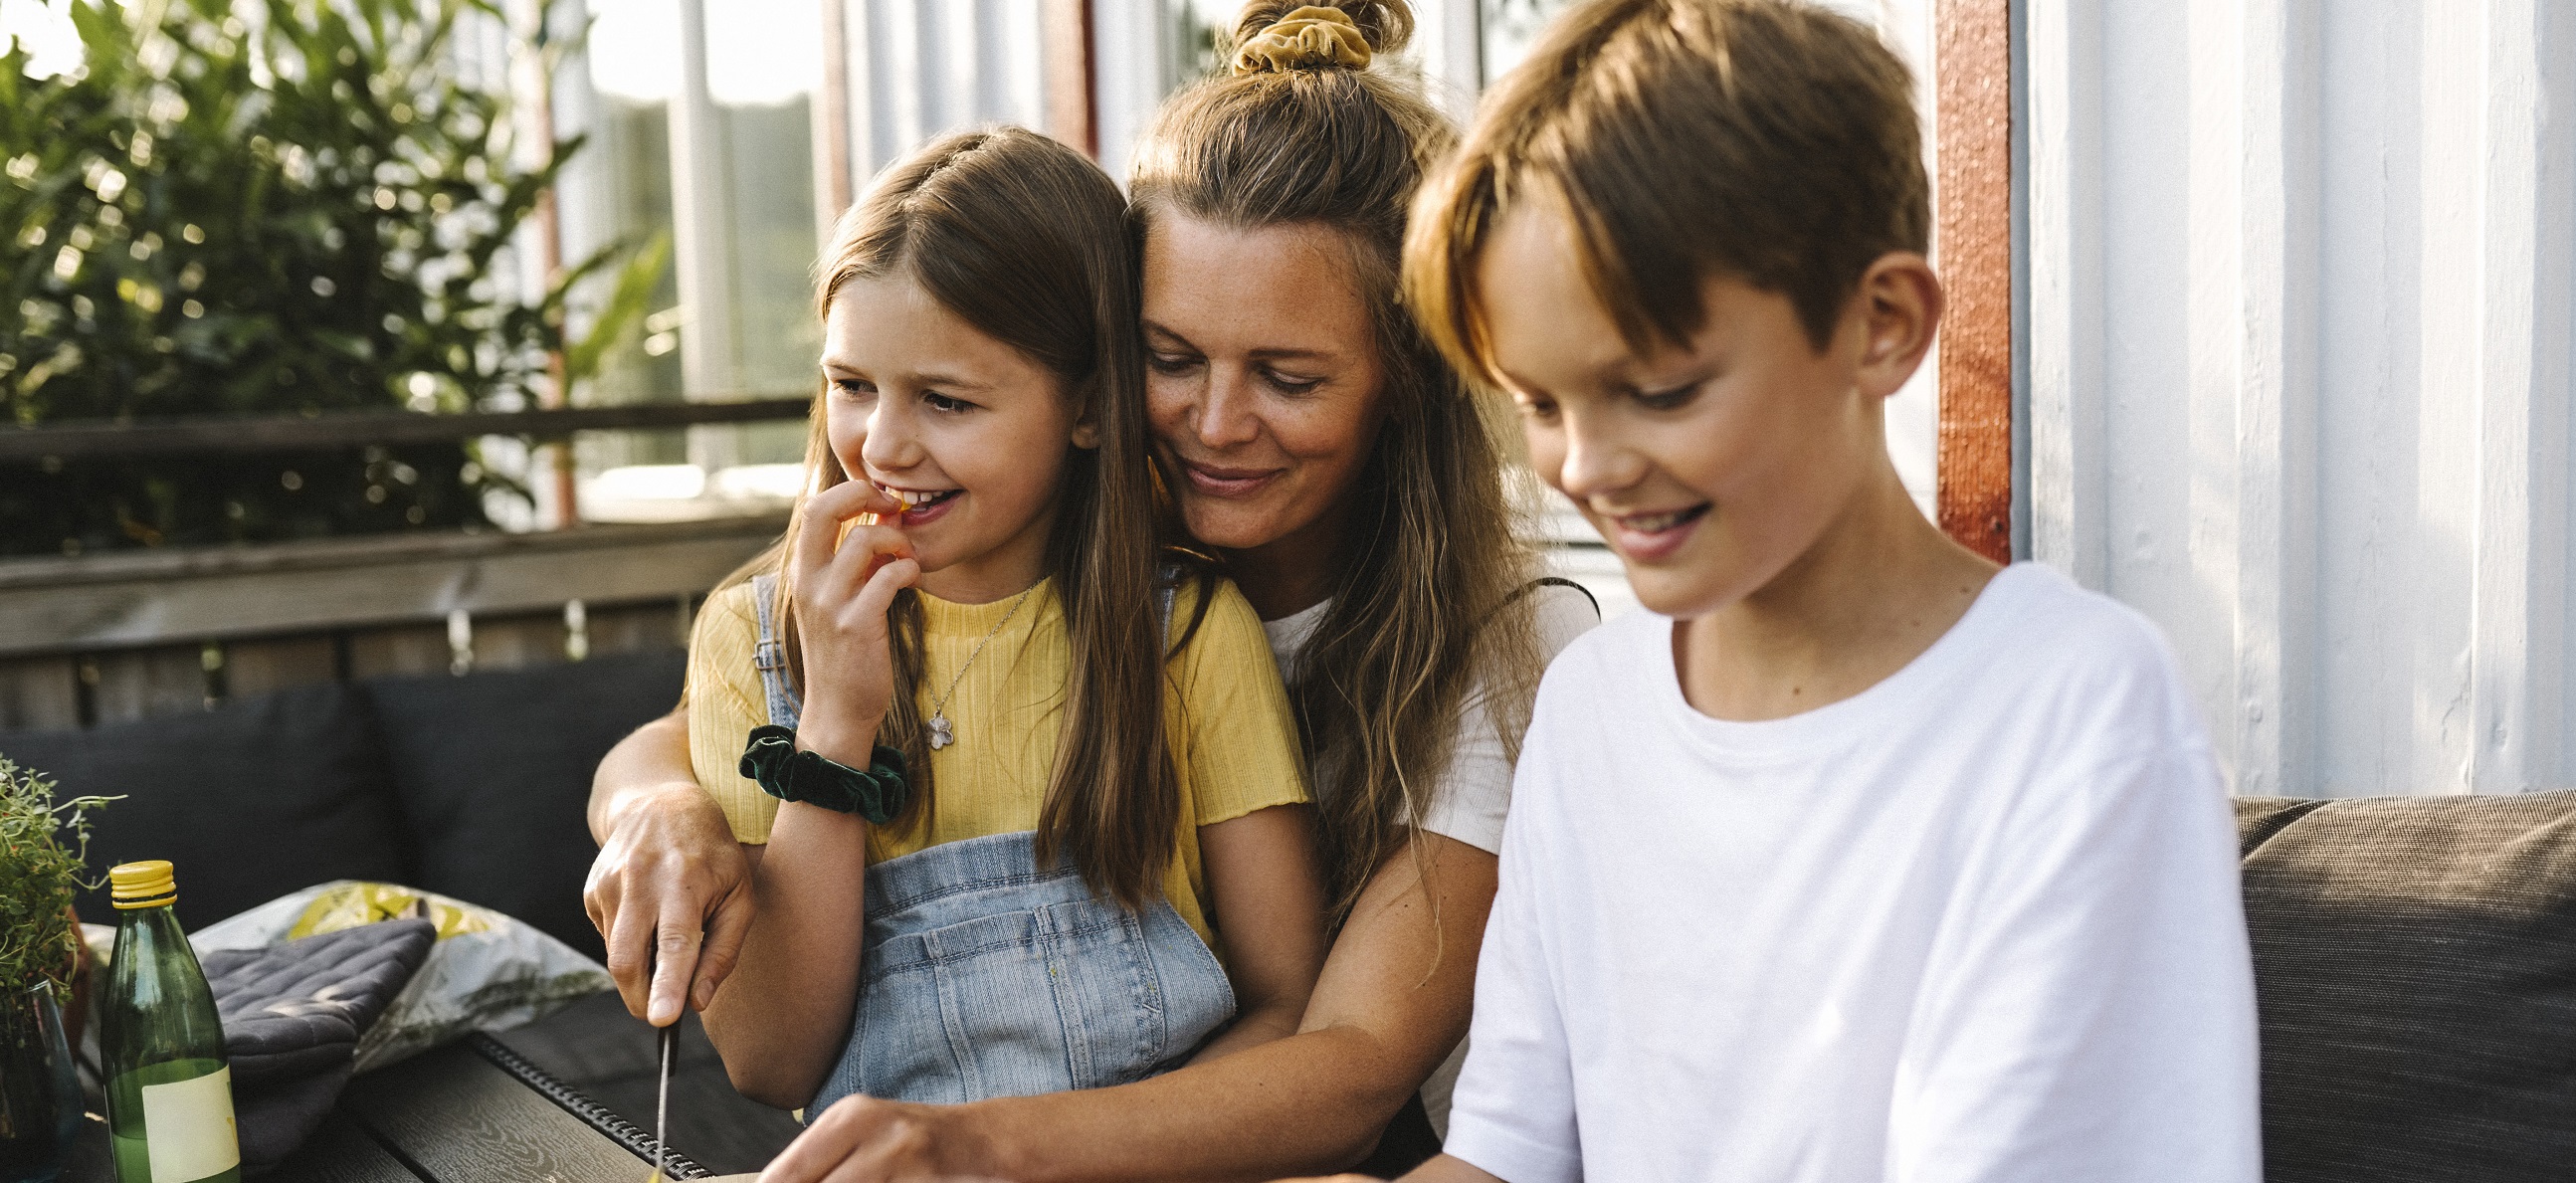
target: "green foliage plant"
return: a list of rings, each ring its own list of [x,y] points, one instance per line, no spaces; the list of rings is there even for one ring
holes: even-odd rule
[[[581,342],[566,333],[569,293],[636,251],[617,243],[573,267],[539,299],[524,298],[509,248],[581,143],[525,144],[501,88],[460,77],[457,34],[468,19],[501,17],[486,0],[68,0],[83,52],[79,70],[31,79],[24,45],[0,53],[0,412],[12,425],[193,416],[532,407],[554,354],[585,362],[642,315],[622,281]],[[438,444],[315,453],[51,460],[0,479],[0,555],[72,553],[117,546],[266,541],[336,534],[483,526],[486,494],[523,492],[481,464],[471,444]]]
[[[69,914],[77,891],[97,888],[104,878],[84,876],[89,812],[112,798],[80,797],[56,803],[53,781],[0,755],[0,997],[12,997],[44,980],[67,990],[79,936]]]

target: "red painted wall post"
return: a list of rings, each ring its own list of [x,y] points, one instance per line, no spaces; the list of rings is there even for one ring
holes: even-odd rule
[[[2011,561],[2012,453],[2012,128],[2009,0],[1938,0],[1935,11],[1936,253],[1949,304],[1938,344],[1939,391],[1937,495],[1939,525],[1959,542],[1998,562]]]

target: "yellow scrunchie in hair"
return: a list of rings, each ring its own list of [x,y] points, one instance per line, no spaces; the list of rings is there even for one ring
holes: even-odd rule
[[[1340,65],[1354,69],[1365,68],[1373,56],[1361,29],[1344,12],[1330,7],[1308,5],[1294,9],[1245,43],[1235,56],[1231,71],[1236,75]]]

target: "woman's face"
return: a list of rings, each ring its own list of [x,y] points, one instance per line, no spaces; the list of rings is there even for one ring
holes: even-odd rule
[[[1331,512],[1356,481],[1382,424],[1383,371],[1369,309],[1353,273],[1349,244],[1340,232],[1308,224],[1239,229],[1168,213],[1154,219],[1144,246],[1143,301],[1149,405],[1157,452],[1168,473],[1187,527],[1197,540],[1220,549],[1249,552],[1329,530]]]
[[[923,571],[922,589],[946,600],[979,603],[1021,591],[1041,577],[1052,507],[1068,446],[1096,447],[1096,431],[1077,420],[1053,373],[1011,346],[980,331],[937,301],[906,273],[847,281],[827,309],[822,371],[831,388],[825,404],[827,440],[845,472],[913,502],[891,522],[910,538]]]

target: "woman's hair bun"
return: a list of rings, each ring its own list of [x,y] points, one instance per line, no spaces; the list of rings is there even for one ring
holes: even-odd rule
[[[1227,55],[1236,74],[1298,69],[1365,68],[1374,54],[1398,51],[1410,40],[1416,20],[1408,0],[1327,0],[1309,5],[1288,0],[1253,0],[1243,8],[1235,24]]]

